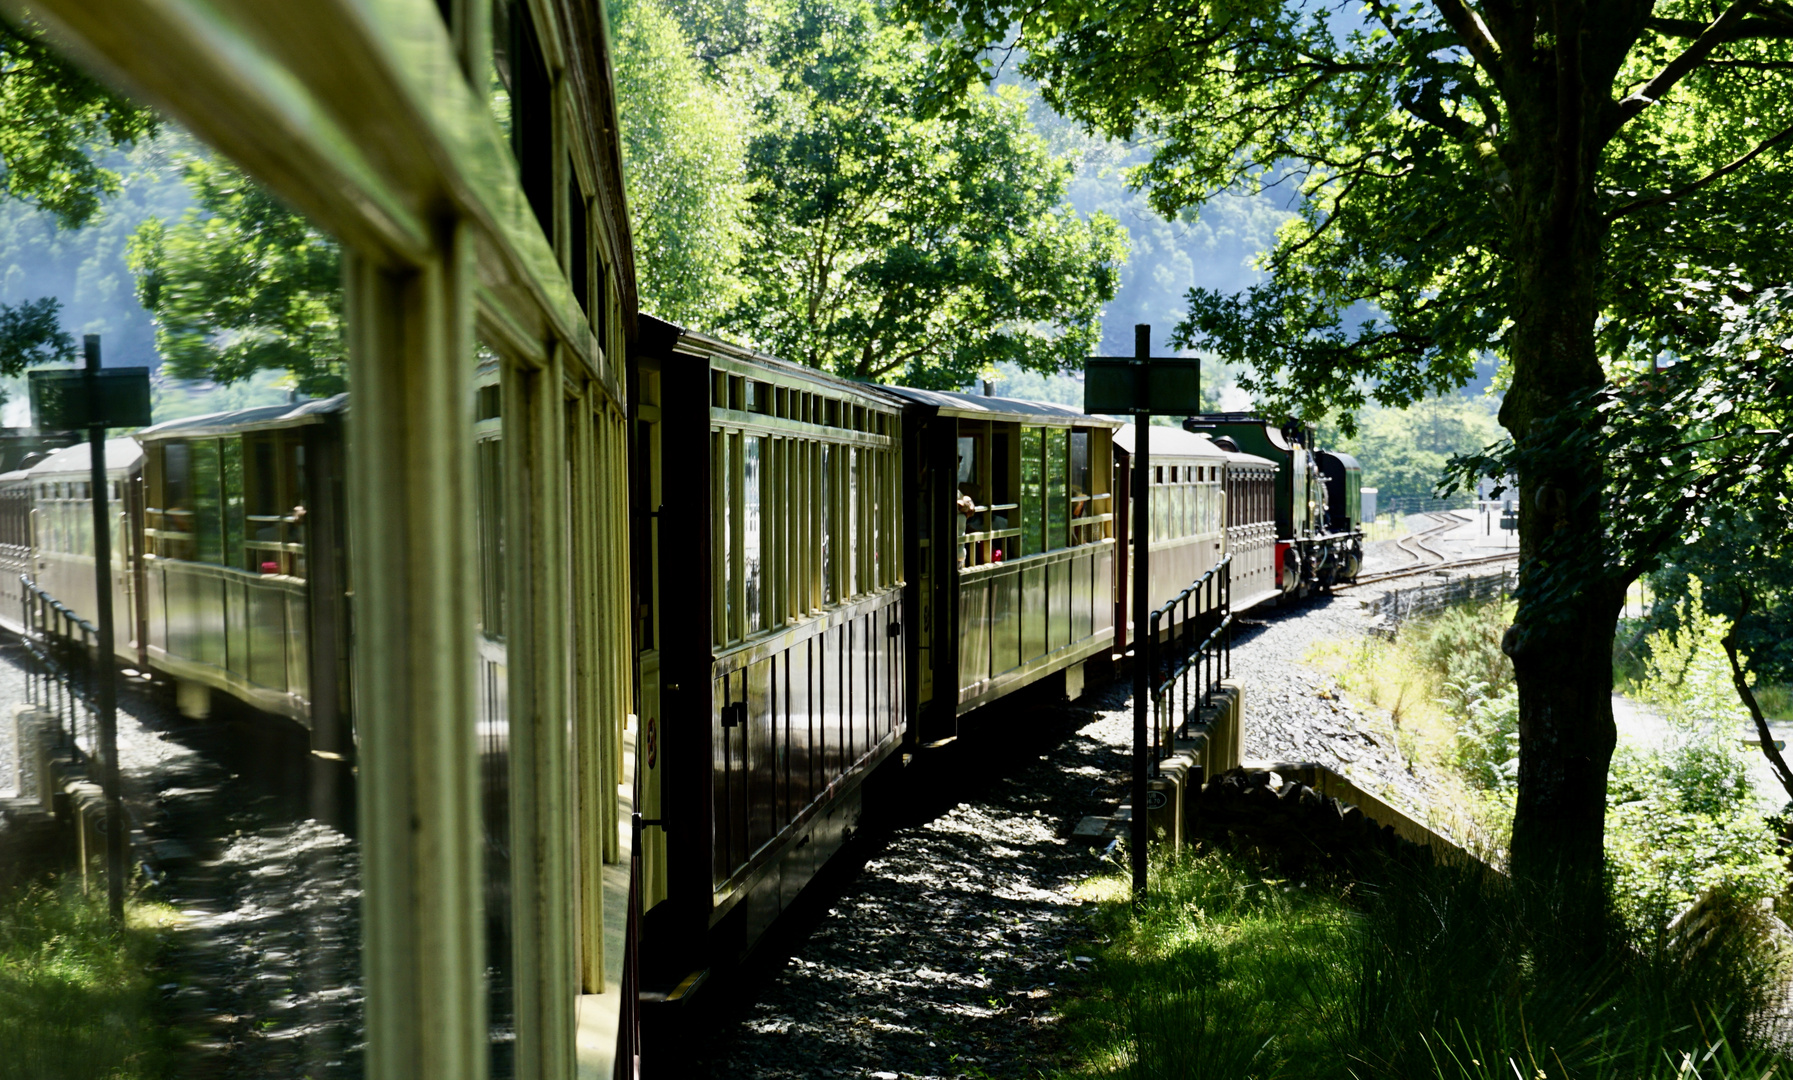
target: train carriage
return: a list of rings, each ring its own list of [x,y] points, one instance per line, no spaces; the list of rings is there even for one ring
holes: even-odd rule
[[[1221,413],[1188,418],[1183,424],[1184,431],[1209,437],[1221,447],[1266,459],[1276,464],[1274,511],[1276,526],[1275,575],[1280,593],[1299,596],[1356,578],[1362,563],[1362,524],[1359,517],[1361,473],[1354,458],[1313,448],[1313,432],[1293,423],[1280,427],[1255,414]]]
[[[10,496],[28,504],[28,528],[17,534],[25,552],[26,572],[35,584],[66,606],[91,619],[97,610],[94,571],[94,528],[90,446],[84,442],[55,451],[24,472],[24,487]],[[144,457],[137,441],[120,437],[104,443],[111,516],[111,587],[115,613],[113,652],[132,666],[144,663],[141,622],[131,616],[143,584],[135,571],[140,544],[142,503],[140,494]],[[9,624],[21,619],[21,609],[13,606],[3,614]]]
[[[1226,549],[1231,556],[1230,583],[1232,606],[1238,610],[1246,610],[1280,595],[1276,573],[1276,536],[1274,508],[1276,464],[1268,459],[1217,446],[1226,459],[1224,470]]]
[[[1167,427],[1155,427],[1152,434],[1150,489],[1150,560],[1149,607],[1155,610],[1215,568],[1229,554],[1230,606],[1241,611],[1274,596],[1274,520],[1270,503],[1275,464],[1268,460],[1223,448],[1205,436]],[[1135,428],[1130,423],[1115,433],[1116,475],[1129,471],[1136,444]],[[1132,598],[1130,565],[1114,595],[1116,626],[1129,626]],[[1191,614],[1200,614],[1212,600],[1206,591],[1193,598]],[[1117,652],[1125,649],[1126,637],[1117,632]],[[1136,519],[1129,505],[1129,530]]]
[[[646,827],[644,838],[644,985],[663,998],[710,965],[731,963],[750,947],[858,825],[867,781],[902,746],[908,726],[899,475],[903,425],[897,404],[877,390],[780,362],[644,316],[635,372],[638,608],[644,756],[637,757]]]
[[[929,742],[956,735],[958,716],[1042,678],[1066,671],[1073,697],[1080,686],[1083,662],[1107,655],[1112,644],[1116,530],[1111,442],[1117,423],[1060,405],[958,393],[889,387],[887,392],[905,401],[907,510],[913,519],[909,556],[915,568],[911,605],[916,614],[916,703],[919,740]]]
[[[97,76],[134,93],[234,162],[343,245],[343,359],[355,398],[341,471],[355,576],[352,650],[366,1019],[367,1076],[633,1075],[636,1050],[630,953],[632,688],[627,558],[625,342],[635,331],[636,298],[604,8],[590,0],[285,5],[233,0],[45,0],[28,13]],[[482,687],[502,696],[506,720],[506,881],[491,889],[480,807],[481,616],[474,391],[480,341],[498,357],[504,600],[504,670]],[[512,933],[503,958],[489,956],[482,928],[489,896],[505,896]]]
[[[148,663],[193,687],[224,692],[271,714],[289,718],[314,732],[313,747],[323,753],[348,756],[349,674],[339,642],[346,639],[344,528],[338,479],[347,394],[317,401],[240,410],[160,423],[137,433],[144,450],[142,596],[137,613]],[[182,701],[190,712],[205,713],[204,695],[188,691]]]
[[[24,585],[21,578],[31,573],[31,517],[32,495],[28,469],[22,468],[0,474],[0,627],[17,633],[23,626]]]

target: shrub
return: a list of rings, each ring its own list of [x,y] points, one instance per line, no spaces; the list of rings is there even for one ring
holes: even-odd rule
[[[1502,638],[1511,621],[1511,607],[1503,601],[1452,606],[1403,630],[1403,636],[1411,639],[1417,657],[1443,687],[1445,707],[1455,716],[1464,716],[1478,697],[1502,695],[1515,684],[1512,664],[1501,648]]]
[[[104,891],[85,897],[75,887],[34,884],[0,895],[0,1080],[85,1080],[90,1077],[129,1080],[167,1075],[171,1035],[155,1014],[156,991],[150,974],[159,929],[173,913],[160,905],[129,902],[125,927],[116,929],[108,918]]]
[[[1456,741],[1458,766],[1471,781],[1487,790],[1506,791],[1516,788],[1518,761],[1518,698],[1516,686],[1490,697],[1479,684],[1472,694],[1464,695],[1469,704],[1459,723]]]
[[[1778,851],[1775,834],[1757,808],[1738,755],[1731,747],[1688,741],[1666,751],[1643,751],[1623,746],[1615,755],[1608,785],[1607,846],[1609,879],[1616,907],[1633,928],[1662,926],[1707,891],[1722,891],[1751,902],[1783,892],[1788,886],[1788,873]]]

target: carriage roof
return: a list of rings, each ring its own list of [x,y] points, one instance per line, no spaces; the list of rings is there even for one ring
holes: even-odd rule
[[[1231,465],[1240,467],[1251,466],[1274,469],[1275,463],[1259,456],[1224,449],[1216,444],[1206,435],[1191,433],[1175,427],[1154,426],[1152,430],[1151,455],[1154,461],[1177,459],[1225,460]],[[1134,452],[1135,440],[1134,424],[1127,424],[1115,434],[1115,443],[1130,454]]]
[[[71,475],[83,480],[91,478],[91,458],[89,444],[84,442],[56,450],[30,468],[8,476],[22,475],[36,481]],[[142,462],[143,451],[136,439],[129,437],[108,439],[105,445],[106,468],[109,476],[118,477],[126,475]]]
[[[325,422],[329,417],[347,413],[349,396],[347,392],[330,397],[297,404],[290,403],[222,412],[167,421],[140,430],[137,434],[138,439],[145,441],[270,430]]]

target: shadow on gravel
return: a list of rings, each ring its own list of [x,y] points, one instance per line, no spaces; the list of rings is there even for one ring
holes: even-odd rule
[[[917,757],[887,794],[885,811],[807,891],[747,966],[713,994],[710,1014],[696,1026],[711,1034],[695,1058],[656,1074],[751,1078],[842,1076],[1033,1076],[1053,1050],[1056,982],[1068,974],[1069,888],[1101,867],[1092,849],[1069,843],[1070,830],[1101,801],[1122,794],[1127,757],[1090,729],[1126,701],[1126,686],[1093,687],[1077,705],[1065,703],[1050,686],[1019,694],[965,718],[960,739]]]
[[[355,842],[337,823],[353,821],[352,805],[315,806],[319,778],[311,772],[307,732],[294,723],[257,714],[220,696],[211,718],[197,721],[179,715],[162,686],[136,685],[120,696],[121,777],[146,897],[168,904],[181,914],[155,961],[164,1021],[180,1034],[176,1076],[203,1078],[347,1080],[361,1076],[362,998],[359,958],[359,860]]]

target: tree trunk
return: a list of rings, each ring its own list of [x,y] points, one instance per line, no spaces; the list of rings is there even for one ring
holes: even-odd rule
[[[1546,435],[1543,424],[1604,379],[1594,340],[1605,225],[1597,212],[1592,181],[1601,151],[1579,124],[1560,122],[1565,102],[1552,88],[1542,89],[1533,109],[1515,108],[1513,146],[1530,157],[1508,162],[1515,182],[1511,207],[1515,291],[1511,337],[1513,383],[1502,407],[1500,420],[1522,448],[1550,443],[1551,454],[1527,456],[1519,474],[1520,593],[1517,616],[1502,645],[1514,663],[1518,686],[1520,759],[1510,861],[1515,878],[1564,904],[1563,917],[1597,919],[1602,906],[1606,777],[1617,735],[1611,711],[1612,646],[1622,593],[1607,577],[1601,510],[1602,462],[1564,449],[1561,431]]]

